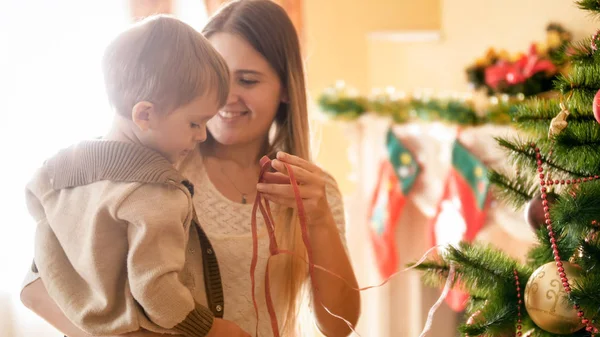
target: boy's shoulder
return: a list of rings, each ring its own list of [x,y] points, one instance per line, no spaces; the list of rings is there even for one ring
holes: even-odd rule
[[[156,196],[172,194],[173,187],[186,197],[186,193],[193,194],[193,186],[173,166],[168,160],[156,152],[140,145],[113,141],[99,140],[90,140],[73,144],[60,150],[48,159],[36,170],[27,186],[35,194],[43,194],[50,191],[89,189],[93,190],[97,187],[108,192],[120,194],[133,194],[132,198],[142,194],[152,201]]]
[[[121,182],[159,183],[168,183],[172,181],[181,181],[185,180],[178,170],[163,156],[157,152],[139,144],[107,140],[87,140],[75,144],[61,150],[55,155],[48,159],[44,164],[54,182],[55,189],[68,188],[88,184],[102,180]]]

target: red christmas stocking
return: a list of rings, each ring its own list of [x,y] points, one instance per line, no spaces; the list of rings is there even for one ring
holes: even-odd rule
[[[487,170],[484,164],[480,161],[469,151],[457,141],[453,145],[452,166],[451,171],[447,177],[442,198],[438,205],[437,212],[430,225],[432,245],[447,244],[456,245],[461,241],[471,242],[484,225],[487,213],[489,201],[488,195],[489,183],[487,176]],[[447,304],[455,311],[461,311],[465,309],[468,295],[457,287],[450,292],[446,299]]]
[[[378,181],[372,198],[368,217],[369,219],[371,239],[373,243],[376,261],[380,274],[385,280],[398,270],[398,255],[395,240],[395,234],[399,219],[406,202],[406,196],[412,187],[420,170],[419,166],[413,156],[395,136],[390,129],[387,135],[388,160],[383,161],[380,165]]]

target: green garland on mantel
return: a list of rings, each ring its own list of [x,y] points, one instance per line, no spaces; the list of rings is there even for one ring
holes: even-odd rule
[[[338,82],[335,87],[326,89],[318,99],[318,104],[323,112],[334,119],[341,120],[354,120],[367,113],[392,118],[394,123],[401,124],[418,121],[432,122],[437,121],[464,126],[474,126],[486,124],[505,125],[511,122],[510,114],[524,99],[523,95],[512,96],[502,95],[489,97],[485,108],[481,111],[477,110],[473,101],[468,95],[445,97],[435,97],[427,92],[408,95],[396,92],[393,88],[389,88],[384,91],[376,92],[370,97],[359,96],[354,89],[349,88],[342,82]]]

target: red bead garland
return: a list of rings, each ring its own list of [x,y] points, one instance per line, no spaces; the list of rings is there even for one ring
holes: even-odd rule
[[[544,180],[543,169],[541,158],[540,149],[536,147],[535,143],[531,143],[531,147],[534,148],[536,155],[538,170],[537,170],[540,174],[541,195],[543,202],[548,233],[554,257],[559,275],[563,284],[564,289],[567,294],[570,294],[572,289],[569,284],[567,276],[564,272],[564,270],[556,243],[555,235],[553,231],[552,222],[550,215],[549,205],[547,201],[547,191],[545,185],[558,184],[558,180]],[[598,329],[591,324],[590,320],[586,318],[584,312],[581,310],[579,305],[575,304],[574,307],[578,312],[578,317],[580,317],[583,324],[586,325],[586,331],[591,332],[593,336],[598,333]],[[517,335],[521,336],[519,327],[520,327],[521,316],[520,311],[520,304],[519,306],[519,322],[517,326]],[[591,181],[599,178],[597,175],[592,177],[584,178],[583,182]],[[582,179],[578,178],[573,180],[573,184],[578,184],[582,182]],[[566,180],[567,185],[571,185],[571,180]],[[519,277],[517,275],[515,269],[515,277]],[[516,289],[520,289],[518,284]],[[518,296],[520,296],[520,292],[518,292]],[[562,184],[563,181],[559,182]]]
[[[521,310],[522,302],[520,288],[520,283],[518,273],[516,269],[514,269],[513,273],[515,278],[515,282],[517,293],[518,302],[517,307],[518,311],[517,332],[517,336],[521,337],[522,335],[522,330],[521,332],[522,326],[522,319]]]

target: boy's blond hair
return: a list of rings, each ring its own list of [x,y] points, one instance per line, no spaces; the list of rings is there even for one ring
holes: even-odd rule
[[[229,72],[225,61],[204,36],[182,21],[166,15],[157,15],[146,18],[120,34],[106,48],[102,63],[103,74],[109,102],[118,114],[131,119],[131,112],[134,105],[141,101],[151,101],[160,112],[169,112],[189,103],[200,95],[209,94],[215,95],[220,107],[225,105],[229,91]]]

